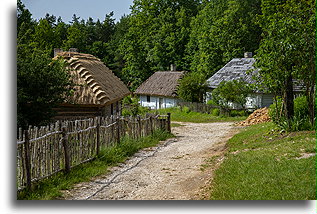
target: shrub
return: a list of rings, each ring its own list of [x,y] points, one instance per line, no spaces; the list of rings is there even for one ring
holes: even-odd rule
[[[212,95],[212,102],[222,107],[223,108],[230,108],[232,102],[233,103],[237,104],[244,108],[245,106],[247,96],[252,92],[252,90],[251,86],[246,83],[247,82],[234,80],[232,81],[222,81],[219,86],[215,89],[213,90]]]
[[[238,111],[240,110],[232,110],[230,111],[230,115],[231,117],[242,116],[246,116],[247,115],[245,111],[243,110]]]
[[[123,106],[122,112],[122,116],[130,116],[145,115],[150,110],[146,107],[144,107],[139,104],[139,99],[130,95],[126,97],[125,97],[122,102]]]
[[[216,108],[214,109],[212,109],[211,112],[212,116],[219,116],[220,114],[220,109]]]
[[[186,113],[190,113],[190,111],[191,111],[189,107],[185,106],[182,108],[182,112]]]
[[[288,131],[296,131],[309,130],[313,130],[313,126],[310,122],[309,116],[309,112],[307,98],[304,96],[300,96],[294,99],[294,117],[290,120],[288,121],[283,113],[282,104],[282,99],[280,98],[277,99],[277,102],[273,103],[269,108],[269,114],[275,124],[277,124],[280,129]]]

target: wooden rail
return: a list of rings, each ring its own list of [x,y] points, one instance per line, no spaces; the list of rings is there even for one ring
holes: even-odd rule
[[[83,163],[93,160],[99,153],[101,148],[112,146],[120,142],[121,137],[127,136],[134,139],[150,135],[156,130],[161,129],[171,132],[170,119],[170,114],[166,115],[148,115],[145,117],[118,117],[114,116],[108,117],[98,117],[86,119],[69,121],[58,121],[54,124],[42,127],[30,127],[26,130],[19,129],[17,144],[17,189],[20,190],[30,186],[35,182],[51,176],[61,171],[70,172],[71,168]]]

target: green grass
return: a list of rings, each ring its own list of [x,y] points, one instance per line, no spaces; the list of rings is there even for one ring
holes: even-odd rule
[[[184,126],[184,125],[176,123],[171,123],[171,127],[179,127]]]
[[[241,121],[247,118],[246,116],[227,117],[225,116],[214,116],[210,114],[201,113],[189,111],[183,111],[178,107],[175,107],[171,108],[162,109],[156,110],[152,112],[157,112],[160,114],[166,115],[168,112],[171,113],[171,121],[186,122],[201,123],[220,122],[230,122]]]
[[[228,145],[228,152],[225,160],[220,167],[216,170],[214,179],[212,183],[210,199],[215,200],[316,200],[316,170],[315,166],[316,160],[315,156],[307,158],[295,159],[301,157],[303,153],[316,153],[316,148],[315,133],[306,131],[300,132],[285,133],[281,134],[274,130],[274,126],[271,122],[252,126],[246,129],[229,140]]]
[[[91,162],[83,164],[73,168],[69,174],[62,173],[62,172],[40,182],[34,186],[32,191],[26,189],[22,191],[17,194],[17,200],[47,200],[62,199],[62,194],[61,190],[66,190],[72,188],[74,184],[86,181],[89,181],[92,177],[100,175],[106,173],[109,166],[113,166],[119,163],[124,162],[127,158],[131,156],[140,149],[154,146],[158,144],[159,142],[167,139],[173,137],[173,135],[169,133],[165,132],[159,130],[153,133],[153,135],[149,136],[136,140],[125,138],[122,139],[120,144],[112,147],[102,148],[100,155],[96,159]]]

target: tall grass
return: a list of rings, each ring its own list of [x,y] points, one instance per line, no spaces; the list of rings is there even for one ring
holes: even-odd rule
[[[63,196],[61,190],[66,190],[72,188],[75,184],[80,182],[89,181],[92,177],[100,175],[106,173],[108,168],[117,164],[124,162],[127,158],[131,156],[139,150],[143,148],[150,147],[157,145],[159,142],[167,139],[173,137],[173,135],[167,132],[160,130],[156,130],[152,135],[138,139],[131,139],[127,137],[122,138],[119,144],[111,147],[101,148],[101,152],[97,158],[91,162],[83,164],[73,168],[70,173],[66,174],[62,173],[58,173],[58,174],[40,182],[31,190],[23,190],[17,194],[17,199],[22,200],[45,200],[62,199]]]

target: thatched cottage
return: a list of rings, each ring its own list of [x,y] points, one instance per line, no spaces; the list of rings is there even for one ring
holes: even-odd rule
[[[254,68],[253,64],[255,63],[255,58],[252,58],[252,53],[248,52],[244,54],[244,58],[235,58],[233,59],[211,77],[207,80],[207,84],[210,90],[207,94],[207,101],[211,99],[212,94],[212,90],[218,87],[222,81],[226,81],[241,80],[249,84],[255,83],[254,76],[258,74],[258,70]],[[247,101],[245,105],[246,109],[254,109],[259,108],[266,107],[270,106],[273,102],[273,94],[267,94],[260,91],[256,91],[247,97]],[[236,104],[232,103],[231,106],[233,108],[241,108]]]
[[[135,94],[140,95],[140,104],[145,107],[148,107],[152,109],[159,109],[172,107],[176,106],[179,100],[177,93],[177,88],[179,84],[179,80],[184,76],[185,71],[177,71],[174,70],[170,71],[160,71],[156,72],[151,76],[136,89]]]
[[[120,113],[121,107],[121,100],[126,96],[130,94],[129,90],[123,82],[107,67],[97,58],[92,55],[75,52],[70,52],[56,51],[55,57],[63,57],[69,64],[67,70],[70,74],[75,85],[74,90],[74,94],[70,97],[67,98],[66,102],[62,104],[56,109],[57,113],[56,119],[62,119],[83,117],[102,116],[106,116]]]

